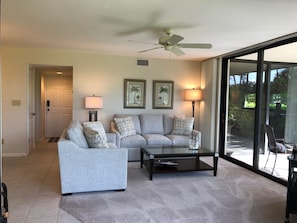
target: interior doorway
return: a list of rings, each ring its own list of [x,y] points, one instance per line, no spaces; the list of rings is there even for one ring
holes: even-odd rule
[[[31,151],[36,141],[40,141],[48,137],[59,137],[64,129],[72,119],[72,109],[73,75],[73,67],[69,66],[36,65],[29,65],[29,129],[28,133],[29,143],[28,147]]]

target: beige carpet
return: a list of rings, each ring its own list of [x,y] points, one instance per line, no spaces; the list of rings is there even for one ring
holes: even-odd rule
[[[205,172],[195,172],[164,174],[155,174],[153,181],[149,181],[147,169],[139,169],[139,163],[129,163],[128,176],[128,186],[126,191],[118,192],[112,191],[74,194],[70,196],[65,196],[61,198],[60,207],[84,223],[198,223],[277,223],[284,222],[285,217],[286,195],[286,187],[280,185],[224,160],[220,159],[217,178],[213,176],[213,172],[209,171]],[[290,222],[297,222],[297,218],[293,215]]]

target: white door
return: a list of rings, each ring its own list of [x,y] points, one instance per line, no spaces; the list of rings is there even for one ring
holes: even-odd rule
[[[45,102],[46,109],[46,137],[59,137],[61,134],[64,128],[66,128],[72,119],[72,76],[54,75],[46,75],[46,104]]]

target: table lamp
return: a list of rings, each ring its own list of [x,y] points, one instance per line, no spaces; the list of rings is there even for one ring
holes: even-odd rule
[[[198,89],[194,89],[194,88],[192,89],[186,89],[184,93],[185,93],[184,96],[184,100],[187,101],[192,101],[192,117],[196,118],[194,117],[195,115],[195,102],[198,101],[202,100],[202,90]]]
[[[97,117],[98,117],[97,113],[99,113],[94,109],[99,109],[103,108],[103,98],[100,96],[96,96],[95,95],[91,96],[85,97],[85,107],[86,109],[90,109],[89,112],[89,121],[97,121]]]

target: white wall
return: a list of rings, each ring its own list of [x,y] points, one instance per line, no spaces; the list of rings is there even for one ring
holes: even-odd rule
[[[220,101],[219,97],[220,93],[220,77],[218,68],[219,64],[217,59],[213,59],[202,62],[201,67],[201,86],[203,90],[204,95],[203,97],[203,101],[200,103],[201,111],[199,118],[200,124],[201,122],[202,141],[203,146],[212,150],[218,151],[219,123],[219,109]]]
[[[183,101],[183,89],[200,88],[200,63],[193,61],[161,60],[153,59],[149,59],[149,67],[135,65],[137,58],[105,55],[48,49],[17,48],[13,47],[2,47],[3,105],[3,137],[5,141],[3,148],[4,155],[25,155],[27,151],[26,146],[27,142],[28,118],[28,93],[27,88],[29,64],[57,65],[73,67],[73,118],[82,121],[88,121],[88,111],[83,108],[84,104],[84,97],[93,94],[104,97],[104,108],[99,111],[99,118],[103,123],[107,131],[109,130],[109,123],[114,113],[166,113],[190,116],[192,115],[191,102]],[[146,109],[123,109],[123,83],[125,78],[144,79],[147,81],[146,97]],[[174,109],[152,109],[152,80],[174,80]],[[12,106],[12,100],[21,100],[21,106]],[[199,104],[195,108],[196,114],[200,113]],[[196,122],[198,126],[200,122]]]

